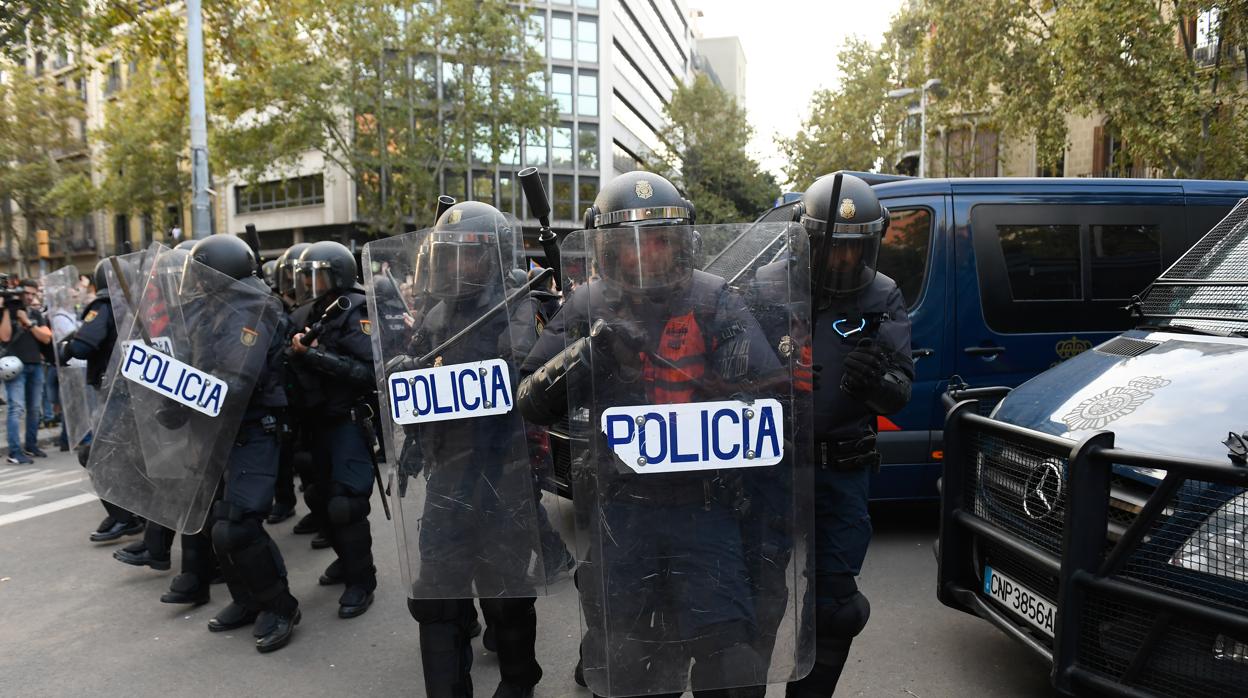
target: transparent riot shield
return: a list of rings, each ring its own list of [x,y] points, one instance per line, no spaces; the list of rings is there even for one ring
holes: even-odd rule
[[[90,296],[88,289],[79,285],[79,271],[71,265],[44,276],[42,280],[49,324],[53,332],[53,347],[57,360],[58,390],[61,412],[70,446],[76,447],[91,430],[98,404],[98,393],[94,387],[87,385],[86,362],[61,356],[60,343],[74,333],[81,324],[82,315]]]
[[[268,363],[268,352],[281,312],[276,300],[255,279],[235,280],[171,250],[159,250],[152,258],[138,284],[125,283],[120,289],[134,309],[130,324],[121,329],[115,353],[117,366],[93,440],[88,469],[96,493],[107,500],[163,526],[191,534],[202,528],[257,379]],[[179,267],[183,270],[176,284],[160,277]]]
[[[809,276],[805,235],[791,223],[738,226],[630,227],[573,232],[561,245],[562,258],[585,262],[565,268],[564,289],[575,289],[560,310],[567,345],[588,341],[588,368],[568,377],[569,413],[587,427],[573,437],[571,473],[576,513],[585,679],[595,695],[620,696],[701,691],[784,682],[805,676],[813,662],[813,612],[806,578],[813,521],[809,379],[794,379],[808,370]]]
[[[568,577],[575,562],[561,531],[571,523],[559,510],[557,498],[539,486],[549,459],[542,432],[527,426],[515,406],[517,367],[535,341],[540,327],[537,304],[528,297],[527,288],[515,282],[522,262],[520,228],[514,220],[492,215],[452,220],[445,226],[367,243],[363,255],[386,452],[390,460],[389,489],[409,599],[546,596]]]

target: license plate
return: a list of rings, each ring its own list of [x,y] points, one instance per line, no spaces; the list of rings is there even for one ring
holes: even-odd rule
[[[1039,595],[989,566],[985,566],[983,593],[997,601],[1007,609],[1047,635],[1053,637],[1057,611],[1056,605],[1046,600]]]

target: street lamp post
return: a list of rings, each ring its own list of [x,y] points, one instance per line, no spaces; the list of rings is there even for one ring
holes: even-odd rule
[[[901,88],[892,90],[886,94],[891,99],[900,99],[908,97],[918,92],[920,96],[920,142],[918,176],[925,177],[927,171],[926,167],[927,163],[926,153],[927,147],[926,111],[928,92],[939,89],[942,83],[940,79],[933,78],[926,81],[921,88]]]

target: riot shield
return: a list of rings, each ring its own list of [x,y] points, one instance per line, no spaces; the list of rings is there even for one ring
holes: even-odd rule
[[[170,250],[157,250],[138,284],[125,283],[121,289],[134,309],[129,325],[121,328],[115,354],[118,363],[92,444],[88,472],[99,496],[165,527],[193,534],[202,528],[256,382],[268,362],[268,350],[280,316],[278,301],[259,284],[236,280]],[[183,269],[176,285],[161,277],[179,266]]]
[[[630,227],[573,232],[561,245],[562,257],[589,261],[565,274],[564,289],[576,288],[561,310],[567,344],[588,339],[588,367],[568,383],[569,412],[586,427],[572,442],[571,475],[576,513],[585,680],[596,695],[621,696],[702,691],[785,682],[805,676],[813,661],[813,607],[806,590],[813,516],[809,382],[793,378],[808,369],[809,277],[805,235],[796,225],[771,223],[748,226]],[[724,276],[701,271],[713,259]]]
[[[412,599],[526,597],[551,594],[575,564],[561,531],[571,523],[559,513],[558,497],[541,491],[540,480],[549,464],[542,433],[526,426],[514,403],[517,368],[536,339],[538,329],[537,306],[514,280],[520,264],[520,229],[516,221],[493,215],[474,220],[456,219],[439,229],[421,231],[367,243],[363,255],[384,438],[391,465],[389,490],[408,597]]]
[[[57,370],[61,411],[70,447],[76,447],[91,430],[98,407],[98,391],[87,383],[86,362],[76,359],[62,359],[60,343],[75,332],[81,323],[82,312],[90,298],[88,290],[79,286],[79,273],[76,267],[70,265],[44,276],[42,280],[49,324],[53,332],[53,347],[57,360]]]

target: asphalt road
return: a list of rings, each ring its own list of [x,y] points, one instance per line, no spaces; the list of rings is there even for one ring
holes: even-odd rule
[[[84,472],[70,454],[55,453],[31,466],[0,466],[0,691],[8,695],[102,695],[163,696],[181,694],[295,696],[367,693],[381,695],[424,695],[415,625],[406,611],[392,527],[373,505],[374,545],[381,580],[376,603],[366,615],[349,621],[336,618],[338,588],[317,587],[317,576],[332,559],[332,552],[310,550],[309,537],[292,535],[293,519],[270,528],[286,558],[293,592],[300,600],[304,618],[291,645],[271,656],[255,653],[249,631],[210,634],[204,624],[227,601],[224,586],[213,586],[213,603],[194,609],[164,605],[156,601],[176,572],[178,551],[175,545],[173,572],[124,566],[110,557],[117,544],[92,544],[86,538],[104,515],[100,504],[87,492]],[[1047,669],[987,624],[939,605],[934,598],[935,564],[931,550],[937,512],[930,506],[893,507],[876,510],[876,534],[861,584],[873,603],[872,621],[856,643],[837,695],[930,698],[942,696],[1048,696]],[[566,594],[539,601],[538,655],[546,671],[537,696],[590,696],[571,681],[580,631],[574,595]],[[477,644],[474,677],[477,695],[491,695],[497,680],[497,662]],[[783,687],[773,686],[768,695],[783,695]]]

